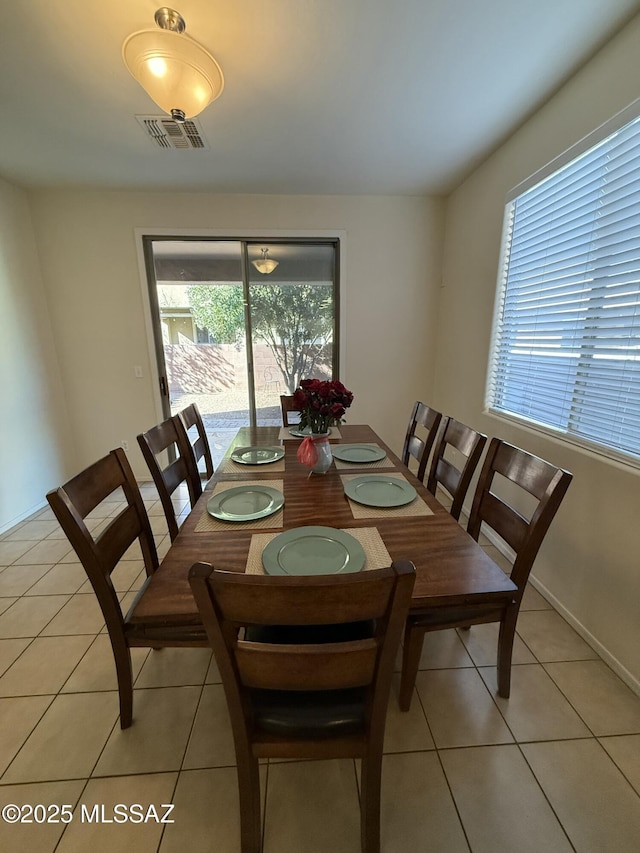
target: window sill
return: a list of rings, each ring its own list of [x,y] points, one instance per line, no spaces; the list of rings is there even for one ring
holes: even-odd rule
[[[634,473],[640,475],[640,458],[619,454],[612,450],[585,442],[554,429],[545,427],[515,415],[511,415],[492,409],[484,408],[483,414],[497,421],[510,424],[534,435],[543,436],[556,444],[563,446],[569,445],[574,450],[596,461],[611,465],[628,473]]]

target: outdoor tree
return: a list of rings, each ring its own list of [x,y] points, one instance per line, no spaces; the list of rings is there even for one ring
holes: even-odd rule
[[[260,285],[251,288],[252,326],[255,335],[263,340],[271,349],[289,391],[293,393],[300,383],[301,379],[313,376],[318,366],[322,364],[326,356],[325,346],[331,342],[333,329],[332,288],[327,285],[309,284]]]
[[[209,333],[216,343],[236,343],[240,334],[244,327],[244,311],[242,291],[242,287],[231,285],[217,285],[199,284],[188,286],[188,298],[190,307],[197,326],[207,329]]]
[[[270,348],[288,389],[292,394],[303,378],[313,376],[315,370],[324,362],[326,345],[331,342],[333,329],[332,288],[327,285],[315,284],[286,283],[269,285],[252,285],[250,290],[251,306],[251,322],[254,338],[263,340]],[[244,330],[244,309],[241,287],[227,285],[191,285],[189,289],[189,302],[197,325],[207,329],[217,343],[235,343]]]

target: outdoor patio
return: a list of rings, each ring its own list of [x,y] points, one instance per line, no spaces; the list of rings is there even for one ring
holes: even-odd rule
[[[248,398],[246,389],[242,390],[232,388],[213,393],[183,393],[172,397],[172,415],[192,403],[196,403],[200,411],[210,444],[214,468],[218,467],[229,445],[239,428],[249,424]],[[279,397],[280,392],[271,390],[267,391],[261,390],[256,393],[257,423],[264,426],[280,426],[282,421]]]

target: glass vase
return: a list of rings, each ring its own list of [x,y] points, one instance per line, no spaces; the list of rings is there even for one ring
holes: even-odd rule
[[[333,460],[331,446],[327,436],[316,437],[312,436],[313,443],[317,451],[318,457],[316,464],[311,469],[312,473],[325,474],[331,465]]]

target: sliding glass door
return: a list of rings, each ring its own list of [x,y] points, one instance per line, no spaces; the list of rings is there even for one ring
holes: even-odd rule
[[[249,326],[253,357],[253,376],[256,399],[256,420],[259,425],[273,424],[273,399],[279,400],[279,394],[292,394],[303,378],[312,377],[332,379],[337,370],[333,344],[337,340],[335,306],[334,245],[277,245],[269,250],[269,260],[278,260],[278,267],[271,272],[262,271],[263,245],[247,244]],[[275,419],[280,422],[279,409]]]
[[[240,425],[276,425],[280,423],[280,394],[291,394],[303,377],[331,378],[337,375],[337,249],[337,242],[288,242],[147,237],[144,241],[154,334],[164,418],[196,401],[203,417],[215,458],[221,458]]]

